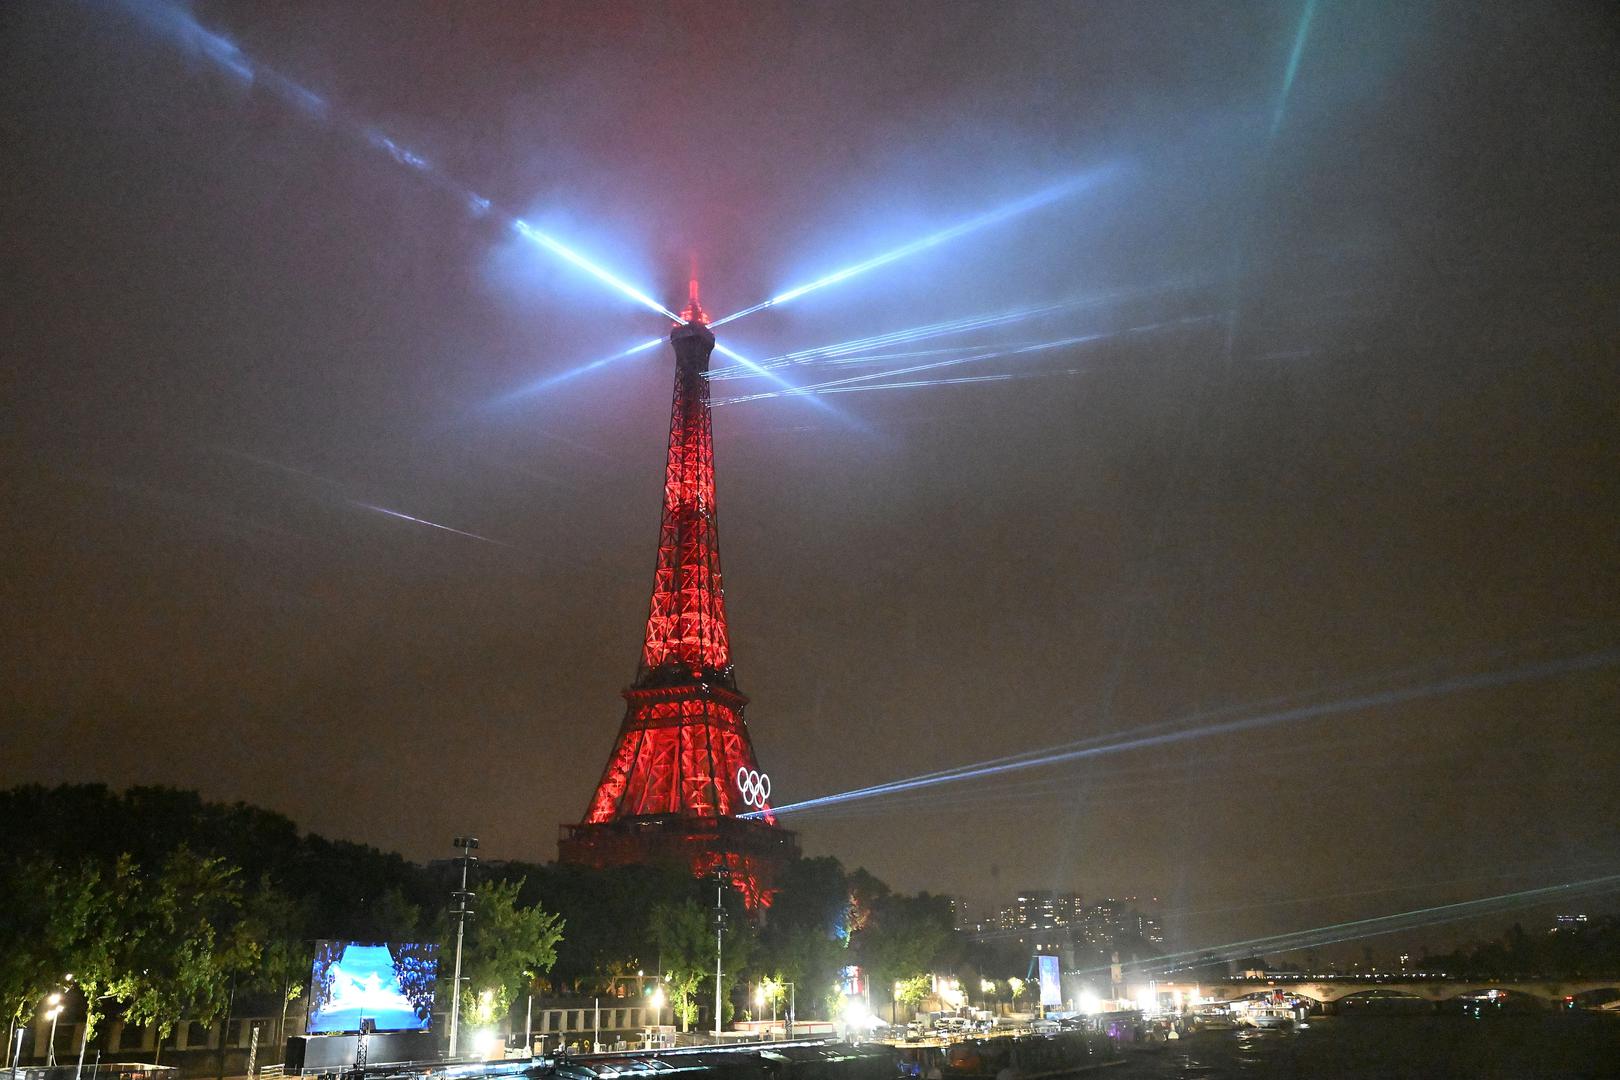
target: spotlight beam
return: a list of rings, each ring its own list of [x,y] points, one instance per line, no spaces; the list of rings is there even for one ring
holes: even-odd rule
[[[393,518],[447,532],[493,545],[516,549],[511,544],[474,533],[458,529],[383,507],[354,500],[347,500],[352,506],[386,515]]]
[[[1494,912],[1572,896],[1606,892],[1620,888],[1620,874],[1609,874],[1598,877],[1523,890],[1470,900],[1433,906],[1197,949],[1170,953],[1158,959],[1162,962],[1194,961],[1203,957],[1226,959],[1257,952],[1282,951],[1318,946],[1463,920]],[[1100,973],[1109,969],[1097,968],[1088,973]]]
[[[769,299],[732,313],[711,323],[711,327],[717,327],[760,311],[788,303],[810,293],[842,282],[979,230],[1031,211],[1071,195],[1094,183],[1106,170],[1095,170],[1077,177],[1073,177],[1006,205],[980,214],[972,218],[784,291]]]
[[[652,311],[668,318],[677,324],[684,324],[685,320],[678,315],[594,262],[555,238],[520,219],[514,218],[512,222],[514,229],[521,235],[606,284],[628,298]]]
[[[1620,888],[1620,873],[1607,875],[1349,921],[1169,953],[1157,958],[1150,971],[1168,973],[1192,963],[1226,960],[1263,952],[1284,952],[1454,922],[1553,900],[1604,893]],[[1079,975],[1105,975],[1111,970],[1105,965],[1074,972]],[[987,941],[1005,932],[991,932],[974,937]]]
[[[663,343],[668,339],[658,337],[638,344],[613,355],[570,368],[554,375],[548,376],[533,383],[510,392],[496,399],[496,404],[505,405],[536,394],[544,392],[573,379],[653,348]]]
[[[1305,0],[1286,67],[1282,85],[1270,130],[1270,139],[1275,139],[1284,121],[1286,108],[1301,62],[1318,0]]]
[[[948,772],[900,780],[773,807],[777,816],[827,804],[870,798],[923,787],[1012,772],[1183,741],[1378,708],[1437,697],[1610,667],[1620,664],[1620,649],[1610,649],[1497,672],[1474,673],[1420,686],[1398,688],[1312,705],[1263,713],[1199,727],[1149,735],[1118,733],[1115,741],[1014,760],[999,759],[961,767]]]
[[[560,239],[495,206],[491,201],[445,174],[422,155],[402,145],[375,128],[344,119],[341,124],[351,134],[396,163],[430,179],[437,186],[456,195],[473,213],[480,215],[493,212],[520,236],[592,277],[633,302],[680,324],[684,319]],[[203,27],[190,14],[173,5],[142,0],[123,0],[123,6],[149,29],[204,58],[240,81],[263,85],[308,112],[326,117],[331,111],[323,98],[273,69],[250,58],[228,39]]]

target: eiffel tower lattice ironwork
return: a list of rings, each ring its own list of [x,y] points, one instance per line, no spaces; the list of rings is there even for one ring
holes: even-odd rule
[[[718,547],[712,427],[707,372],[715,340],[698,300],[695,280],[683,323],[671,332],[676,369],[658,551],[651,601],[636,678],[623,693],[628,706],[612,752],[580,825],[565,826],[559,848],[560,861],[600,866],[679,862],[699,876],[726,872],[751,908],[769,905],[780,864],[798,854],[794,835],[778,826],[770,807],[770,778],[759,768],[743,715],[749,700],[738,691],[731,659]]]

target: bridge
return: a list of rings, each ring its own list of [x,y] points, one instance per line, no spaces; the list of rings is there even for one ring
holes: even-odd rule
[[[1434,1002],[1442,1002],[1494,990],[1511,995],[1525,995],[1557,1002],[1604,989],[1620,996],[1620,978],[1573,980],[1552,978],[1501,980],[1456,978],[1444,975],[1415,974],[1382,976],[1317,976],[1235,980],[1207,985],[1202,988],[1206,995],[1221,1001],[1227,1001],[1266,991],[1288,993],[1326,1004],[1357,996],[1396,995]]]

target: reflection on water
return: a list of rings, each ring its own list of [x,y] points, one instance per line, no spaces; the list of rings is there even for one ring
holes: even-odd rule
[[[1585,1080],[1620,1079],[1620,1017],[1574,1012],[1551,1012],[1534,1015],[1486,1015],[1476,1018],[1458,1015],[1314,1017],[1299,1031],[1207,1031],[1173,1042],[1161,1050],[1132,1052],[1126,1064],[1100,1074],[1112,1080],[1167,1080],[1171,1078],[1329,1080]]]

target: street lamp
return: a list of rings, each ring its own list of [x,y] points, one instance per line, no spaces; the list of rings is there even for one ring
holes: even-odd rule
[[[661,1027],[661,1012],[666,1000],[666,996],[662,983],[658,983],[655,987],[649,1002],[654,1011],[654,1027]]]
[[[767,979],[761,984],[759,993],[762,998],[768,998],[771,1006],[771,1021],[773,1034],[777,1019],[777,1006],[782,987],[782,984]]]
[[[724,889],[727,882],[727,874],[723,863],[715,866],[716,902],[714,921],[716,935],[715,1006],[713,1035],[716,1043],[720,1043],[722,1036],[723,1007],[722,984],[723,975],[722,966],[723,934],[726,918],[723,902]]]
[[[62,994],[53,992],[47,999],[47,1003],[50,1007],[46,1014],[51,1021],[50,1037],[48,1046],[47,1061],[47,1068],[54,1068],[56,1064],[55,1055],[55,1039],[58,1021],[63,1008],[62,1003]]]
[[[458,860],[461,867],[460,889],[452,893],[455,905],[451,913],[457,917],[457,926],[448,1051],[449,1056],[452,1060],[457,1056],[458,1046],[462,956],[465,920],[472,913],[470,903],[475,895],[467,890],[468,872],[470,865],[479,861],[470,853],[479,848],[479,841],[476,837],[458,836],[453,839],[453,846],[461,850],[462,854]]]

